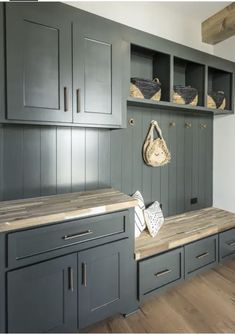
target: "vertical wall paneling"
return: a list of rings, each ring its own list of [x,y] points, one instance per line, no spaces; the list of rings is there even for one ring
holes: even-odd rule
[[[205,207],[211,206],[212,205],[213,191],[213,181],[212,183],[213,175],[213,117],[209,117],[204,121],[206,125],[206,168],[205,175],[206,173],[205,188]]]
[[[212,206],[213,198],[213,118],[211,117],[209,118],[208,118],[206,123],[207,125],[207,135],[206,142],[207,148],[206,167],[206,172],[207,170],[206,176],[206,180],[205,184],[206,188],[205,201],[205,206],[207,207]]]
[[[84,191],[85,189],[85,137],[86,133],[84,128],[72,128],[72,134],[71,132],[72,138],[72,191]]]
[[[199,145],[200,125],[200,121],[199,123],[200,118],[196,117],[194,117],[193,121],[192,136],[193,134],[192,143],[192,181],[191,198],[198,198],[198,192],[199,172],[199,165],[201,162],[199,159]],[[191,209],[195,209],[199,208],[199,203],[194,203],[196,204],[191,204]]]
[[[199,175],[198,188],[199,200],[199,204],[200,208],[205,207],[205,202],[206,176],[206,169],[207,149],[207,142],[206,144],[208,129],[206,126],[206,128],[202,127],[205,123],[207,125],[207,120],[201,117],[200,116],[199,123],[199,154],[200,158],[199,165]]]
[[[119,190],[121,190],[122,180],[122,144],[121,146],[122,140],[122,132],[125,130],[112,130],[110,135],[111,137],[111,172],[111,186]]]
[[[23,127],[11,126],[7,126],[3,128],[3,133],[4,137],[3,142],[3,199],[16,199],[23,198],[23,184],[24,180],[23,165]]]
[[[132,155],[132,161],[133,165],[132,172],[132,188],[131,192],[133,193],[138,190],[142,193],[143,187],[143,166],[142,149],[143,145],[142,134],[142,114],[141,110],[137,109],[135,109],[137,110],[129,109],[133,111],[131,115],[128,111],[128,120],[132,117],[134,121],[133,128],[133,138],[132,136],[133,142],[132,151],[130,152]]]
[[[176,154],[177,164],[176,168],[177,190],[177,196],[176,213],[180,213],[184,212],[184,204],[185,206],[184,200],[185,196],[184,177],[185,173],[184,168],[184,155],[185,151],[184,130],[184,113],[180,113],[179,115],[175,116],[176,129],[177,133]]]
[[[57,162],[57,193],[62,193],[71,192],[71,128],[59,127],[57,129],[57,146],[56,150]]]
[[[147,165],[143,162],[143,196],[147,205],[151,203],[152,201],[152,168],[154,168]],[[143,109],[142,129],[142,143],[143,143],[145,139],[149,129],[150,123],[153,118],[157,120],[158,121],[157,113],[156,115],[152,113],[150,109]]]
[[[133,166],[132,162],[133,162],[132,158],[133,158],[132,152],[133,146],[133,128],[132,126],[128,124],[126,129],[122,131],[122,188],[121,188],[124,193],[131,194],[133,189],[132,185],[133,175]],[[131,109],[128,113],[128,118],[132,118],[135,116],[134,115]]]
[[[3,199],[3,137],[4,139],[3,132],[3,128],[4,127],[0,126],[0,201],[4,200]]]
[[[195,125],[193,121],[193,117],[189,115],[185,115],[185,122],[184,129],[185,139],[184,137],[185,143],[185,154],[184,167],[185,177],[184,181],[185,187],[185,210],[188,211],[191,209],[191,205],[190,200],[191,200],[192,180],[192,169],[193,149],[192,151],[193,145],[193,129]]]
[[[213,119],[208,117],[164,110],[156,110],[131,107],[128,111],[128,119],[134,118],[134,126],[129,125],[126,129],[115,130],[35,126],[25,126],[3,125],[0,129],[0,176],[2,175],[0,186],[0,200],[6,200],[35,196],[86,190],[110,186],[129,194],[137,190],[142,192],[147,206],[156,200],[162,203],[165,217],[166,216],[212,205],[212,161]],[[142,149],[152,118],[158,121],[172,156],[171,162],[167,165],[160,167],[150,167],[143,162]],[[191,198],[198,197],[198,204],[191,204]],[[191,124],[191,127],[185,127],[185,123]],[[172,122],[176,126],[169,126]]]
[[[23,129],[23,197],[35,197],[40,196],[40,191],[41,183],[40,176],[41,178],[40,165],[40,158],[41,160],[40,151],[41,151],[40,144],[40,128],[36,127],[25,126]]]
[[[106,187],[110,185],[110,163],[111,165],[110,156],[110,131],[101,129],[98,132],[98,147],[99,151],[98,162],[99,166],[98,167],[98,175],[99,187],[102,188]]]
[[[98,130],[96,129],[86,129],[86,140],[85,144],[86,158],[86,167],[85,172],[86,172],[85,176],[86,182],[86,190],[93,189],[97,188],[98,186],[99,180],[98,182],[99,174],[99,165],[98,161],[99,155],[99,150],[98,146],[99,142]]]
[[[169,180],[168,187],[169,185],[168,194],[168,206],[169,204],[168,214],[171,215],[177,212],[177,157],[177,127],[179,126],[177,121],[177,117],[175,117],[175,113],[171,112],[169,115],[169,122],[168,126],[169,130],[168,141],[169,139],[169,146],[168,144],[171,154],[171,161],[168,168],[169,168]]]
[[[165,216],[168,216],[169,208],[169,181],[169,164],[168,164],[161,167],[161,200],[163,212]],[[164,138],[168,146],[169,146],[169,122],[170,120],[169,111],[163,111],[161,115],[161,120],[160,124]]]
[[[41,195],[43,196],[56,194],[57,180],[57,161],[56,152],[57,154],[56,146],[57,138],[56,136],[57,132],[55,127],[42,127],[41,130],[40,147],[41,145]]]
[[[151,168],[152,173],[151,174],[151,185],[152,183],[151,192],[151,200],[152,202],[156,200],[159,202],[161,202],[161,167],[153,167],[155,168]],[[161,113],[160,111],[156,113],[154,111],[152,114],[152,118],[157,120],[160,126],[161,126]],[[157,138],[157,135],[155,131],[155,138]]]

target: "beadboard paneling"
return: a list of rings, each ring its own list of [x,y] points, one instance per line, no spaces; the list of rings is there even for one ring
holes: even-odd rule
[[[112,186],[128,194],[132,193],[138,189],[142,192],[147,205],[156,200],[161,202],[166,216],[194,209],[210,206],[212,202],[212,149],[213,121],[212,117],[195,116],[184,113],[130,107],[128,111],[128,118],[134,118],[134,126],[129,125],[127,129],[115,130],[75,128],[64,127],[24,126],[5,125],[0,127],[0,152],[1,156],[0,167],[1,176],[0,181],[0,196],[1,200],[24,198],[100,188]],[[162,167],[154,168],[145,165],[142,159],[142,146],[148,130],[149,124],[153,118],[159,122],[172,156],[171,164]],[[189,203],[192,197],[198,197],[198,204]],[[191,127],[185,128],[185,122],[191,123]],[[169,125],[175,122],[175,126]],[[206,128],[200,126],[206,124]]]

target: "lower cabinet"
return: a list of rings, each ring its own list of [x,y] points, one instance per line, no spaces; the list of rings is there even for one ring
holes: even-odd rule
[[[219,238],[220,256],[220,261],[221,261],[235,255],[235,228],[226,231],[219,234]]]
[[[125,296],[123,293],[125,284],[128,284],[128,278],[131,279],[128,274],[127,261],[129,262],[128,250],[126,253],[126,242],[124,240],[105,245],[79,252],[78,258],[79,276],[79,305],[78,309],[79,315],[79,329],[83,328],[99,320],[101,320],[115,313],[122,312],[121,310],[124,309]]]
[[[136,271],[131,269],[137,267],[132,265],[130,246],[129,239],[123,239],[70,254],[7,272],[7,332],[24,333],[39,332],[71,332],[85,327],[116,313],[127,313],[126,310],[130,310],[130,306],[135,305],[136,299],[135,292]],[[135,289],[126,288],[130,280]]]
[[[168,286],[183,279],[184,277],[184,256],[183,249],[182,247],[172,251],[157,255],[147,259],[140,261],[138,266],[139,284],[139,298],[140,300],[166,286]]]
[[[189,244],[184,247],[185,251],[185,276],[191,276],[202,271],[207,268],[214,266],[218,261],[218,235],[214,235],[207,238],[196,241]]]
[[[178,248],[138,261],[138,295],[140,302],[150,295],[165,289],[177,283],[194,275],[212,267],[218,263],[218,234],[202,239],[196,241]],[[234,244],[235,236],[230,233],[229,238],[230,255]],[[220,235],[221,240],[228,240],[225,235]]]
[[[8,332],[19,332],[23,333],[32,332],[68,332],[77,328],[77,254],[72,254],[16,270],[7,273],[7,298]]]

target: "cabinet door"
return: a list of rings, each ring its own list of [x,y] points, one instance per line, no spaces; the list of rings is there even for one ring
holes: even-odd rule
[[[4,78],[4,20],[3,3],[0,3],[0,120],[4,119],[5,111],[5,98],[4,83],[5,85]]]
[[[34,3],[20,4],[11,3],[6,5],[6,48],[7,70],[7,117],[12,120],[39,121],[72,122],[72,97],[71,42],[71,23],[67,16],[63,14],[62,9],[59,4],[38,4]]]
[[[76,282],[77,278],[77,254],[74,254],[51,260],[13,271],[7,274],[8,294],[8,332],[39,332],[65,332],[73,330],[77,328],[77,286]]]
[[[124,287],[125,274],[129,272],[125,265],[125,256],[129,257],[125,241],[119,241],[113,243],[87,250],[79,253],[78,269],[79,275],[79,328],[83,328],[95,322],[103,319],[115,313],[121,312],[122,303],[124,302],[123,297],[122,290]],[[130,281],[133,276],[130,275]]]
[[[121,55],[122,42],[120,37],[120,33],[114,24],[100,18],[93,17],[89,19],[85,16],[82,16],[79,21],[74,23],[73,44],[73,77],[74,101],[74,122],[89,125],[109,125],[112,127],[117,127],[121,125],[122,119],[122,87],[121,82],[122,78]]]

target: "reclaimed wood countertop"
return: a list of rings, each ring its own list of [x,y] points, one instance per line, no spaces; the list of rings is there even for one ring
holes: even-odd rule
[[[164,224],[155,238],[152,238],[147,231],[143,232],[140,237],[135,240],[135,258],[138,260],[172,249],[203,238],[229,229],[235,227],[235,214],[220,209],[212,208],[208,208],[200,210],[194,211],[166,218]]]
[[[93,216],[128,209],[136,205],[137,201],[131,197],[111,188],[97,190],[72,193],[26,199],[0,202],[0,233],[26,228],[44,225],[74,219]]]

